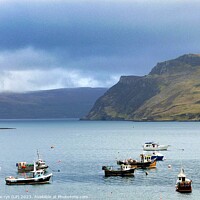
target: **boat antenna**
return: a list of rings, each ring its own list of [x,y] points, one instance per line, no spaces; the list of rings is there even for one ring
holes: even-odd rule
[[[38,159],[39,161],[39,152],[37,148],[37,153]]]

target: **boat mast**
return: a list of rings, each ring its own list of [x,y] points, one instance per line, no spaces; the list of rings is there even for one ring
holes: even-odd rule
[[[37,148],[37,152],[38,160],[40,159],[39,156],[39,152]]]
[[[34,165],[33,174],[35,178],[36,175],[36,163],[34,161]]]

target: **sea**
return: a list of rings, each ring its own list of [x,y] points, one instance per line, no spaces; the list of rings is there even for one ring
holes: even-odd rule
[[[50,120],[0,120],[0,128],[13,128],[11,129],[0,129],[0,199],[32,199],[36,200],[45,199],[57,199],[61,200],[72,199],[105,199],[119,200],[123,199],[130,200],[138,199],[147,200],[175,200],[200,199],[200,122],[142,122],[120,121],[81,121],[77,119],[52,119]],[[116,160],[123,160],[128,158],[139,159],[139,155],[143,152],[142,147],[143,143],[156,140],[160,144],[170,144],[168,151],[160,152],[166,157],[164,161],[157,162],[157,169],[139,170],[135,170],[135,177],[105,177],[101,166],[107,165],[117,167]],[[53,174],[52,180],[49,184],[37,185],[15,185],[9,186],[5,184],[5,177],[10,176],[20,176],[17,172],[16,163],[23,161],[29,163],[33,163],[37,158],[37,149],[42,159],[44,159],[49,167],[48,172]],[[175,184],[181,167],[183,167],[188,178],[192,179],[192,185],[193,191],[189,194],[183,194],[175,191]]]

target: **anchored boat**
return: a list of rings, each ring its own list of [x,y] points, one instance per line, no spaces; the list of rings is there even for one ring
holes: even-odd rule
[[[104,170],[106,178],[108,176],[134,176],[134,174],[135,168],[130,167],[132,166],[126,165],[121,165],[120,168],[116,169],[115,169],[111,166],[104,166],[103,165],[102,170]]]
[[[184,170],[182,167],[181,170],[179,174],[178,173],[178,178],[176,182],[176,186],[174,187],[176,187],[176,191],[180,192],[181,193],[191,193],[192,191],[192,185],[191,187],[192,180],[191,180],[187,178],[186,177],[185,172],[184,174]]]
[[[156,168],[156,159],[151,160],[153,159],[151,159],[151,155],[140,154],[140,161],[135,160],[130,158],[130,159],[125,160],[121,161],[120,160],[118,161],[117,162],[118,165],[122,165],[122,164],[126,165],[130,165],[133,168],[143,168],[141,169],[150,168]]]
[[[143,150],[148,151],[162,151],[167,150],[170,145],[159,145],[158,143],[154,142],[146,142],[143,146]]]
[[[34,165],[33,163],[29,164],[25,162],[20,162],[16,163],[16,166],[18,170],[18,174],[19,173],[29,172],[34,170]],[[36,164],[36,168],[37,170],[41,169],[46,170],[48,167],[45,162],[45,161],[40,158],[40,155],[38,151],[37,152],[38,160],[34,163]]]
[[[10,176],[5,178],[6,184],[9,185],[16,185],[33,184],[42,184],[49,183],[51,176],[52,178],[52,173],[48,174],[45,174],[45,171],[41,169],[40,170],[36,170],[36,165],[34,162],[34,171],[30,172],[32,173],[32,176],[22,177],[21,178]]]

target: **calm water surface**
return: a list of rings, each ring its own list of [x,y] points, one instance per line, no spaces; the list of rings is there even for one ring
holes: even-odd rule
[[[147,123],[131,122],[95,122],[72,120],[1,120],[0,127],[12,127],[17,129],[0,130],[0,199],[87,199],[159,199],[199,199],[200,195],[200,156],[199,152],[200,130],[200,123],[196,122],[192,123],[170,122]],[[142,144],[148,141],[159,141],[160,144],[171,144],[169,151],[162,152],[167,159],[162,162],[157,162],[157,169],[148,170],[149,174],[147,177],[143,170],[137,170],[134,177],[113,177],[105,178],[101,169],[102,165],[116,165],[116,159],[132,158],[137,159],[142,151]],[[22,161],[33,162],[37,158],[36,153],[37,149],[50,167],[48,171],[53,173],[53,181],[49,184],[42,185],[10,186],[5,185],[5,177],[11,175],[18,176],[16,167],[15,166],[17,162]],[[185,168],[185,173],[193,182],[193,192],[190,194],[182,194],[175,192],[175,184],[181,165]],[[167,168],[169,164],[173,167],[171,169]]]

